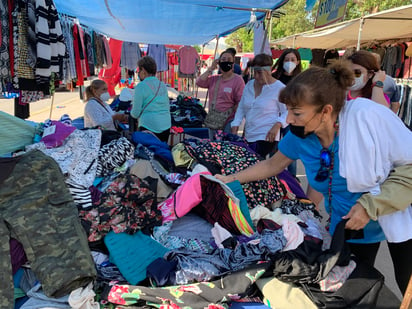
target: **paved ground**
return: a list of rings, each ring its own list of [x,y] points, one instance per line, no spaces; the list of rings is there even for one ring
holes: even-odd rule
[[[56,92],[52,107],[51,99],[44,100],[31,104],[30,109],[31,111],[29,120],[40,122],[50,118],[51,113],[51,119],[59,119],[64,114],[70,115],[72,119],[83,115],[84,103],[80,101],[78,92],[77,90],[73,92]],[[382,243],[377,257],[376,268],[384,274],[386,283],[390,290],[401,300],[401,294],[394,279],[392,263],[386,243]],[[0,99],[0,110],[14,115],[14,105],[13,100]],[[298,176],[304,189],[307,185],[306,178],[303,166],[299,162],[298,167]],[[204,99],[206,92],[203,90],[199,90],[198,95],[200,99]]]

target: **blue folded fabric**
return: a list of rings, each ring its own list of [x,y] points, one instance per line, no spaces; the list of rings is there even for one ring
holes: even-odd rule
[[[132,235],[124,233],[115,233],[112,231],[105,236],[104,241],[110,253],[110,261],[116,265],[125,279],[131,284],[135,285],[145,279],[147,266],[155,260],[164,256],[169,250],[155,240],[139,231]]]
[[[251,218],[250,214],[250,210],[249,210],[246,197],[242,187],[239,181],[237,180],[234,181],[226,184],[231,189],[235,196],[239,199],[240,203],[240,209],[245,218],[254,231],[256,231],[256,229]]]
[[[168,161],[173,162],[173,159],[171,151],[169,145],[166,143],[161,141],[155,136],[153,134],[144,132],[137,131],[132,134],[132,139],[135,144],[141,144],[145,146],[157,155],[168,160]]]

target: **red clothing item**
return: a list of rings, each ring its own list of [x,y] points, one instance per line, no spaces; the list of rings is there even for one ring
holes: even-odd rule
[[[240,75],[233,74],[232,78],[228,80],[221,79],[217,95],[216,106],[215,104],[216,110],[223,112],[228,110],[234,106],[237,106],[240,101],[245,85],[243,79]],[[200,77],[197,79],[196,83],[199,87],[206,88],[210,91],[208,91],[209,107],[214,97],[216,83],[220,75],[208,76],[207,80],[201,80]]]
[[[75,60],[75,65],[77,76],[77,80],[76,85],[80,86],[84,85],[84,77],[82,68],[79,44],[81,44],[80,40],[80,36],[78,27],[75,23],[72,30],[73,34],[73,44]]]
[[[115,96],[115,86],[120,82],[121,76],[121,69],[120,65],[121,53],[122,41],[117,40],[111,38],[109,42],[110,51],[112,59],[112,64],[110,68],[106,69],[101,69],[99,73],[98,78],[103,80],[107,83],[108,87],[108,91],[111,96]]]

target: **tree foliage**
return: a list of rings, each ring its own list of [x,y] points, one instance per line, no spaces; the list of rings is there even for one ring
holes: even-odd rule
[[[272,18],[272,32],[269,38],[272,40],[314,29],[319,0],[310,13],[305,10],[306,0],[290,0],[278,10],[284,15],[279,18]],[[348,0],[344,21],[360,17],[363,15],[374,13],[393,8],[399,7],[405,5],[412,4],[412,0]],[[245,28],[240,28],[226,38],[226,43],[231,46],[235,47],[238,52],[248,52],[253,51],[253,31],[248,32]]]
[[[249,31],[244,27],[242,27],[228,36],[225,40],[225,41],[227,45],[235,48],[237,52],[249,52],[253,51],[253,31]]]

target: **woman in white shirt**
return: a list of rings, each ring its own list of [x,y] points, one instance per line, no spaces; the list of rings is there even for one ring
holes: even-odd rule
[[[271,70],[273,61],[270,55],[262,54],[258,54],[252,61],[252,69],[254,73],[254,79],[249,81],[244,89],[243,94],[234,118],[231,124],[231,132],[236,135],[243,119],[245,119],[245,137],[251,148],[264,157],[275,149],[280,136],[280,128],[287,126],[286,120],[287,112],[286,105],[278,101],[279,92],[286,86],[283,83],[271,76]]]
[[[85,106],[84,113],[84,126],[87,128],[98,126],[102,127],[106,130],[116,130],[115,121],[126,122],[128,121],[128,116],[124,114],[120,113],[115,113],[110,107],[107,102],[110,98],[107,85],[103,80],[95,79],[86,89],[86,96],[87,102]]]

